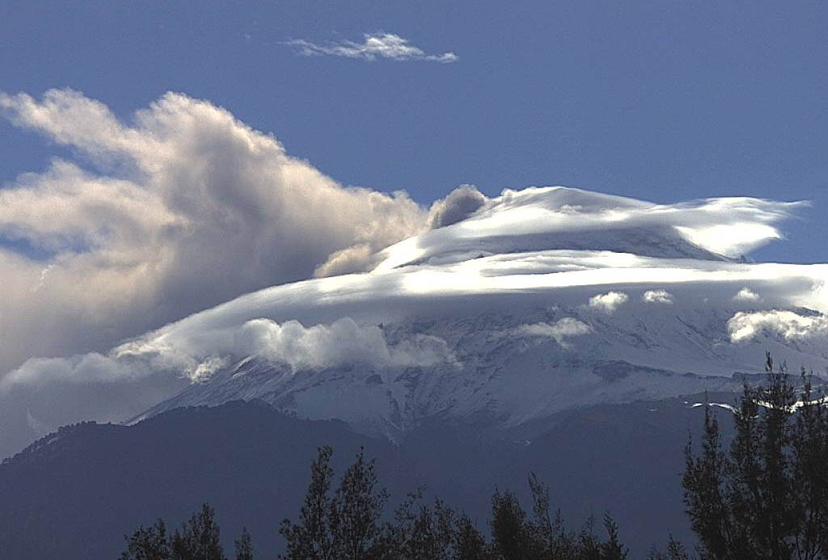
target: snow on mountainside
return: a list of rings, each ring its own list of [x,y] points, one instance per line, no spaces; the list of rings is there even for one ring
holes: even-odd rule
[[[262,399],[282,410],[312,419],[339,418],[366,432],[396,438],[425,420],[436,417],[509,429],[535,422],[568,408],[603,402],[624,402],[740,388],[735,373],[757,371],[766,349],[795,368],[801,364],[819,373],[828,371],[826,265],[750,264],[736,258],[749,250],[779,236],[772,224],[786,216],[789,206],[752,199],[720,199],[665,206],[572,189],[538,188],[505,192],[463,220],[398,243],[375,256],[373,272],[300,282],[259,291],[171,325],[112,351],[116,360],[144,360],[186,370],[195,382],[179,394],[149,410],[143,417],[182,405],[217,404],[235,399]]]
[[[132,397],[121,409],[122,416],[146,417],[181,405],[214,405],[236,399],[263,399],[281,410],[309,419],[343,419],[363,432],[397,438],[430,418],[501,429],[523,430],[563,410],[598,403],[620,403],[739,388],[741,381],[734,374],[760,370],[766,349],[795,369],[802,365],[821,375],[828,371],[828,265],[752,263],[742,257],[753,249],[781,236],[776,227],[797,205],[746,198],[727,198],[663,205],[565,188],[531,188],[488,199],[479,194],[453,207],[449,195],[433,228],[369,257],[348,251],[329,259],[338,266],[354,258],[371,272],[300,281],[255,292],[158,329],[109,351],[53,360],[32,360],[3,380],[15,401],[27,406],[25,386],[44,387],[43,379],[62,380],[69,394],[88,382],[102,393]],[[41,408],[25,412],[33,431],[51,411]]]

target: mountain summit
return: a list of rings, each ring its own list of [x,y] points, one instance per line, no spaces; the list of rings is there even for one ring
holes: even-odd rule
[[[772,224],[785,217],[793,205],[745,198],[715,199],[677,205],[662,205],[568,188],[552,187],[510,191],[480,202],[457,220],[391,246],[370,258],[371,272],[311,280],[262,290],[189,318],[113,350],[113,359],[176,360],[195,382],[139,417],[185,405],[213,405],[235,399],[260,399],[303,418],[341,418],[363,432],[397,439],[420,424],[437,418],[499,429],[531,432],[552,414],[575,407],[734,389],[742,383],[736,374],[755,371],[766,349],[782,360],[823,372],[828,364],[828,348],[825,344],[824,266],[752,264],[736,257],[780,235]]]
[[[749,251],[781,236],[776,227],[797,205],[749,198],[722,198],[664,205],[562,187],[507,190],[492,200],[465,186],[433,208],[430,229],[372,255],[353,247],[331,257],[320,276],[340,267],[368,271],[299,281],[251,293],[124,343],[108,352],[26,365],[5,380],[13,393],[54,369],[72,382],[127,387],[135,397],[120,417],[144,418],[182,405],[216,405],[236,399],[260,399],[304,419],[342,419],[360,431],[397,440],[414,428],[437,419],[502,431],[532,433],[556,412],[597,403],[619,403],[738,388],[741,373],[755,372],[767,350],[793,367],[805,366],[819,374],[828,368],[827,265],[752,263],[743,258]],[[50,425],[46,407],[26,409],[29,426]]]

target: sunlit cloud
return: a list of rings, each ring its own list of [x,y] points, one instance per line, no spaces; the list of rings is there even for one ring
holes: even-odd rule
[[[347,40],[322,44],[300,39],[289,41],[285,43],[295,48],[299,53],[306,56],[331,56],[372,61],[379,59],[387,59],[395,61],[425,61],[443,63],[452,63],[458,61],[458,56],[452,52],[447,52],[440,54],[430,54],[411,44],[407,39],[392,33],[372,33],[364,34],[362,43]]]
[[[749,288],[745,287],[740,290],[733,298],[734,301],[739,302],[757,302],[761,300],[761,297],[755,292]]]
[[[732,342],[736,343],[748,341],[760,336],[763,332],[778,335],[789,341],[797,341],[815,337],[828,335],[828,317],[822,314],[804,315],[788,310],[770,310],[755,312],[737,312],[728,322],[728,328]]]
[[[673,304],[674,300],[673,295],[669,292],[662,289],[656,290],[646,290],[642,296],[642,300],[646,303],[669,304]]]
[[[606,293],[596,295],[590,298],[589,303],[589,307],[606,313],[614,313],[618,308],[629,300],[629,296],[623,292],[611,291]]]
[[[0,238],[33,248],[37,255],[14,249],[15,244],[0,245],[0,278],[5,290],[0,302],[0,330],[5,334],[0,349],[0,376],[29,357],[66,355],[93,350],[103,351],[117,342],[257,288],[311,277],[318,268],[331,273],[360,269],[361,261],[384,247],[428,228],[428,211],[400,192],[393,194],[343,186],[300,159],[289,156],[276,138],[248,127],[219,106],[170,92],[126,121],[118,118],[103,104],[72,90],[51,90],[39,100],[25,94],[0,96],[0,110],[14,125],[39,132],[53,142],[72,148],[72,159],[55,159],[46,171],[24,174],[0,191]]]

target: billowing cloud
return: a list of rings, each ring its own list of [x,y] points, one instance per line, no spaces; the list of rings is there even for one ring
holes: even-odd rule
[[[574,318],[567,317],[561,319],[554,323],[544,323],[546,322],[522,325],[516,329],[516,333],[521,335],[552,338],[559,345],[565,348],[569,347],[568,338],[585,335],[592,332],[592,328],[585,323]]]
[[[828,335],[828,316],[821,314],[804,315],[788,310],[770,310],[755,312],[737,312],[728,322],[728,329],[732,343],[737,343],[751,340],[765,333],[781,336],[788,341],[794,341]]]
[[[315,273],[358,270],[374,252],[427,227],[427,213],[404,193],[387,194],[363,188],[345,188],[304,161],[289,156],[276,138],[251,129],[222,108],[175,93],[167,94],[126,121],[119,120],[105,105],[72,90],[51,90],[39,100],[26,95],[0,95],[0,109],[15,125],[39,132],[56,143],[71,148],[75,160],[56,159],[45,172],[26,174],[0,190],[0,238],[13,241],[0,246],[0,273],[5,295],[0,300],[0,330],[5,336],[0,351],[0,375],[32,356],[66,355],[110,348],[115,342],[254,289],[310,277]]]
[[[629,296],[623,292],[611,291],[606,293],[596,295],[590,298],[589,303],[589,307],[607,313],[612,313],[620,306],[627,302],[629,298]]]
[[[398,61],[426,61],[444,63],[452,63],[458,61],[458,56],[452,52],[447,52],[440,54],[430,54],[413,45],[406,39],[398,35],[390,33],[372,33],[363,35],[363,42],[344,41],[321,44],[305,40],[298,40],[288,41],[287,44],[296,48],[304,56],[333,56],[372,61],[380,58]]]
[[[189,339],[180,339],[174,343],[152,335],[122,344],[106,354],[92,353],[65,358],[30,359],[0,381],[0,391],[19,385],[39,386],[57,382],[80,384],[93,383],[117,383],[140,380],[160,371],[188,378],[192,381],[202,381],[235,359],[256,357],[272,362],[288,365],[293,371],[316,370],[346,365],[365,364],[377,368],[390,367],[429,366],[441,363],[455,363],[456,359],[443,339],[427,335],[415,335],[390,343],[379,326],[358,324],[348,316],[327,324],[319,324],[306,327],[295,319],[281,323],[268,319],[252,319],[237,328],[201,332]]]
[[[321,369],[346,364],[366,364],[376,367],[428,366],[455,361],[444,340],[433,336],[420,335],[392,344],[388,343],[381,329],[376,326],[361,326],[349,318],[342,318],[329,325],[315,325],[307,328],[297,321],[289,321],[282,324],[266,319],[262,319],[246,322],[236,339],[240,355],[260,356],[270,361],[286,363],[294,370]]]
[[[429,224],[431,228],[438,228],[454,224],[467,218],[486,204],[487,198],[472,185],[464,185],[455,189],[445,198],[434,203],[430,209]]]
[[[760,296],[756,292],[746,287],[740,290],[733,298],[734,301],[741,302],[757,302],[761,300]]]
[[[646,290],[642,296],[642,300],[646,303],[669,304],[674,303],[673,295],[668,291],[661,289],[655,290]]]
[[[237,327],[199,331],[191,337],[166,338],[152,334],[121,345],[105,354],[95,352],[66,358],[30,359],[0,380],[0,424],[5,428],[0,434],[0,457],[37,437],[62,425],[91,418],[101,421],[119,421],[137,415],[190,384],[206,381],[219,370],[242,358],[253,357],[286,366],[298,376],[303,372],[347,365],[364,365],[374,368],[428,367],[440,364],[460,365],[445,341],[435,336],[416,334],[389,341],[381,328],[375,325],[359,324],[348,316],[329,323],[306,326],[294,320],[279,323],[269,319],[252,319]]]

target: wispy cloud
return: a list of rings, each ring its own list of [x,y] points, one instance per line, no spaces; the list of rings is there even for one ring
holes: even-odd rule
[[[380,58],[398,61],[426,61],[444,63],[452,63],[458,61],[458,56],[452,52],[447,52],[440,54],[430,54],[411,44],[407,39],[392,33],[373,33],[364,35],[364,40],[360,43],[347,40],[322,44],[300,39],[286,42],[287,44],[296,48],[300,54],[307,56],[334,56],[372,61]]]
[[[567,317],[559,320],[552,324],[543,322],[523,325],[517,328],[516,332],[521,335],[553,338],[563,349],[571,347],[567,340],[570,337],[581,336],[592,332],[592,328],[588,325],[576,319]]]

